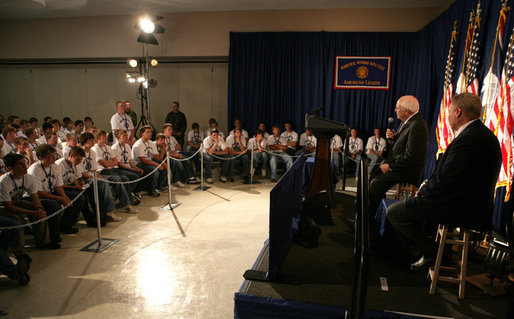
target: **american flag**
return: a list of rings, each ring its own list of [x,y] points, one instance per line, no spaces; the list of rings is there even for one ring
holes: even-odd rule
[[[496,134],[500,144],[502,152],[502,165],[496,187],[506,186],[505,202],[509,200],[513,174],[512,170],[513,162],[512,138],[514,119],[513,121],[514,101],[514,56],[513,52],[514,46],[514,34],[512,34],[509,43],[502,73],[501,84],[501,92],[494,107],[498,106],[498,117],[495,135]]]
[[[463,57],[462,64],[458,73],[459,75],[455,89],[455,94],[460,94],[458,93],[466,92],[467,83],[466,79],[467,79],[468,68],[470,55],[470,50],[473,40],[475,24],[475,20],[474,16],[475,12],[472,10],[470,14],[468,27],[466,35],[466,40]]]
[[[446,68],[443,97],[441,101],[440,108],[436,130],[436,134],[438,143],[438,150],[437,155],[438,155],[444,152],[453,139],[454,135],[449,123],[447,115],[453,94],[454,69],[455,69],[454,61],[455,51],[454,53],[457,31],[456,32],[457,22],[455,21],[451,36],[450,46]]]
[[[479,47],[480,20],[480,2],[478,2],[477,9],[474,19],[473,31],[471,39],[472,39],[471,49],[469,50],[469,54],[467,62],[466,75],[466,92],[469,92],[478,95],[479,89],[479,80],[477,76],[477,73],[479,65],[479,59],[478,55]]]
[[[485,125],[491,129],[496,135],[499,115],[499,106],[496,102],[500,93],[500,83],[499,79],[500,73],[500,60],[503,55],[506,17],[507,12],[510,8],[506,6],[506,2],[504,2],[499,16],[494,45],[492,46],[490,55],[489,70],[485,77],[481,92],[481,97],[483,105],[482,119]]]

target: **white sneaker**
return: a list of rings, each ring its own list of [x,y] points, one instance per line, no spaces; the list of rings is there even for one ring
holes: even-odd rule
[[[109,212],[105,214],[110,217],[111,217],[111,218],[114,222],[118,222],[122,220],[122,218],[114,214],[116,213],[113,212]]]
[[[223,176],[221,176],[220,179],[220,181],[225,182],[227,182],[227,178]]]
[[[122,208],[121,207],[120,212],[131,214],[135,214],[139,212],[134,208],[132,206],[128,205],[128,206]]]
[[[206,182],[210,184],[214,183],[213,182],[212,177],[211,179],[210,177],[206,179]]]
[[[262,177],[266,177],[266,169],[262,169],[261,172]]]
[[[179,188],[184,188],[185,186],[182,182],[178,181],[174,183],[174,187],[175,186]]]

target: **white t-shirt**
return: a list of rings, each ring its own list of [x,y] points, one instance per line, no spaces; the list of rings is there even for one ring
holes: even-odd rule
[[[242,129],[241,130],[242,136],[247,139],[249,138],[248,132],[246,130]],[[235,129],[234,129],[229,132],[229,136],[234,136],[234,133]]]
[[[116,155],[110,146],[106,144],[102,147],[101,147],[97,144],[96,143],[92,149],[93,153],[94,151],[96,156],[96,161],[98,165],[98,170],[102,170],[107,168],[105,167],[100,164],[100,160],[105,159],[103,160],[108,160],[116,157]]]
[[[64,185],[73,185],[75,180],[80,179],[81,175],[78,170],[78,168],[64,158],[61,159],[57,161],[56,160],[56,165],[60,168],[62,176],[62,180]]]
[[[363,149],[363,143],[362,139],[358,137],[355,139],[353,139],[350,135],[349,140],[349,145],[348,150],[350,154],[356,154],[358,150],[362,151]],[[346,140],[345,143],[346,145]]]
[[[225,150],[226,148],[226,144],[222,139],[218,139],[218,143],[216,144],[215,142],[210,135],[204,139],[203,144],[205,152],[211,148],[212,146],[217,145],[216,149],[215,150],[216,152],[220,152]]]
[[[330,145],[330,149],[332,150],[336,149],[340,150],[343,145],[343,143],[341,138],[339,135],[335,134],[334,137],[331,138]]]
[[[10,153],[16,153],[17,151],[15,144],[14,146],[14,142],[12,143],[10,143],[5,140],[4,139],[4,144],[2,148],[2,155],[4,156]]]
[[[16,136],[19,137],[27,137],[23,132],[23,130],[21,130],[17,132]]]
[[[268,140],[268,139],[271,135],[269,133],[265,132],[263,134],[264,139],[267,140]]]
[[[369,149],[373,149],[374,152],[377,153],[385,150],[387,144],[385,139],[381,137],[380,138],[377,142],[377,140],[375,136],[371,136],[368,140],[367,142],[366,149],[366,154],[369,154]]]
[[[85,156],[82,162],[77,168],[79,172],[80,173],[84,173],[83,172],[90,175],[93,175],[96,171],[98,167],[97,165],[96,156],[95,152],[91,150],[88,152],[84,149],[85,155]]]
[[[71,149],[71,147],[67,145],[66,145],[64,146],[63,147],[63,151],[62,149],[63,157],[65,157],[66,159],[66,156],[67,158]]]
[[[132,160],[133,159],[132,154],[132,149],[130,145],[126,143],[122,146],[119,142],[117,142],[113,145],[112,150],[113,150],[116,157],[120,163],[125,165],[130,166],[130,160]]]
[[[248,149],[256,151],[258,150],[258,146],[257,141],[255,137],[252,137],[248,142]],[[267,141],[264,137],[260,142],[260,145],[262,149],[266,149],[267,145]]]
[[[39,144],[38,145],[44,144],[48,144],[45,136],[43,135],[38,139],[35,141]],[[62,149],[62,142],[59,137],[58,139],[57,146],[54,148],[58,148]]]
[[[190,130],[188,133],[187,141],[192,143],[194,145],[200,145],[202,142],[204,138],[204,132],[200,131],[200,129],[198,133],[193,132],[195,131],[194,130]]]
[[[300,138],[299,145],[303,147],[316,147],[317,143],[317,138],[313,135],[308,136],[306,132],[305,132],[301,134]]]
[[[56,160],[63,158],[63,150],[61,148],[57,147],[55,148],[56,150]],[[58,146],[62,144],[60,143],[58,143]]]
[[[62,126],[57,133],[57,135],[59,139],[59,140],[64,141],[66,140],[66,134],[62,128]]]
[[[223,132],[218,129],[218,136],[222,138],[224,140],[225,140],[225,136]],[[211,134],[211,130],[210,128],[205,131],[205,138],[209,137]]]
[[[234,151],[242,151],[241,145],[237,142],[235,136],[233,135],[229,135],[231,136],[228,136],[225,143],[227,147],[231,148]],[[241,142],[242,146],[245,147],[246,147],[247,143],[246,144],[246,140],[242,135]]]
[[[273,136],[275,135],[270,135],[267,140],[267,144],[268,146],[273,145],[287,145],[287,141],[285,137],[281,135],[278,137]],[[281,150],[273,150],[273,152],[284,152]]]
[[[26,193],[30,195],[37,193],[38,189],[38,183],[35,177],[26,173],[22,178],[15,180],[10,173],[0,176],[0,202],[6,202],[10,201],[13,202],[21,199]]]
[[[290,132],[285,131],[280,135],[286,139],[287,143],[296,142],[298,141],[298,134],[294,131],[292,131]]]
[[[63,184],[62,176],[60,168],[56,164],[52,164],[50,167],[46,168],[39,162],[31,165],[28,169],[28,174],[34,176],[39,183],[38,190],[48,193],[53,193],[56,187],[62,186]]]
[[[134,129],[134,126],[131,119],[127,114],[123,114],[123,115],[117,112],[112,116],[110,121],[112,130],[121,129],[123,129],[127,131],[130,136],[130,130]]]
[[[142,138],[141,138],[135,142],[132,149],[132,155],[133,159],[136,164],[140,162],[139,157],[144,157],[148,160],[152,161],[153,159],[153,155],[158,153],[157,148],[155,142],[154,142],[150,140],[148,142],[144,142]]]
[[[177,150],[177,145],[179,145],[179,144],[175,138],[176,137],[171,136],[170,137],[166,137],[165,140],[167,151],[168,152],[172,152]]]

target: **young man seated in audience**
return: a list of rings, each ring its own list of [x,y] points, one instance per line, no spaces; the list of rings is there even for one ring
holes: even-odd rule
[[[50,238],[52,242],[61,242],[59,231],[69,234],[75,233],[79,230],[73,227],[76,223],[85,202],[80,200],[72,204],[70,198],[64,193],[61,169],[55,163],[55,148],[48,144],[38,145],[36,152],[39,160],[40,161],[31,165],[28,170],[28,174],[33,176],[39,181],[38,190],[38,195],[43,206],[48,215],[50,215],[60,210],[62,206],[71,205],[60,214],[48,220]]]
[[[386,148],[387,143],[385,139],[380,136],[381,132],[379,127],[374,127],[374,135],[369,138],[366,145],[366,157],[370,160],[369,165],[369,171],[370,175],[373,170],[378,169],[377,163],[383,162],[383,155]]]
[[[112,148],[118,160],[118,168],[124,171],[128,174],[131,174],[130,179],[131,181],[142,177],[144,173],[143,169],[136,166],[132,159],[132,149],[128,142],[128,134],[126,130],[122,129],[119,129],[114,131],[117,141]],[[141,199],[140,191],[141,187],[140,184],[143,182],[139,181],[134,188],[134,194],[140,201]]]
[[[210,135],[204,139],[203,143],[204,155],[204,176],[206,179],[207,183],[211,184],[213,183],[212,176],[212,166],[214,155],[224,159],[227,158],[228,154],[227,148],[225,143],[219,135],[218,129],[213,129]],[[225,182],[227,181],[228,169],[229,164],[227,160],[221,160],[221,168],[220,181]]]
[[[250,164],[248,154],[246,154],[247,149],[246,144],[247,146],[246,139],[242,135],[242,130],[239,128],[234,129],[234,134],[227,137],[226,144],[229,156],[232,157],[238,157],[228,161],[229,166],[228,169],[228,179],[230,182],[234,182],[234,170],[235,162],[239,161],[241,168],[241,175],[245,183],[250,183],[250,170],[249,168]]]
[[[21,133],[21,128],[18,124],[12,123],[11,122],[10,126],[16,129],[16,137],[21,136],[20,131]]]
[[[296,156],[297,155],[305,154],[306,156],[312,153],[316,152],[317,138],[313,135],[311,131],[307,129],[306,132],[302,133],[300,137],[299,143],[300,149],[296,152]]]
[[[40,135],[41,131],[39,127],[38,120],[37,118],[33,117],[32,116],[29,120],[30,124],[30,128],[31,128],[35,129]],[[27,136],[28,138],[28,135]]]
[[[355,178],[357,179],[359,175],[359,167],[360,167],[359,163],[361,158],[361,154],[363,150],[363,142],[361,138],[357,137],[358,130],[355,128],[351,128],[351,135],[348,140],[348,147],[347,145],[348,152],[348,156],[345,160],[345,165],[349,165],[352,161],[356,163],[356,169]],[[346,145],[347,141],[343,144]]]
[[[158,153],[155,143],[150,140],[152,133],[152,128],[149,126],[143,126],[140,130],[140,134],[141,138],[134,143],[132,150],[132,154],[133,160],[137,167],[143,169],[145,175],[152,173],[150,177],[147,178],[146,186],[147,192],[150,196],[155,197],[161,195],[155,190],[164,191],[168,190],[167,183],[167,171],[165,166],[157,162],[156,156]],[[159,167],[155,172],[154,169],[159,166]]]
[[[78,142],[77,136],[73,133],[67,133],[66,136],[66,142],[64,146],[63,147],[63,157],[67,157],[72,147],[77,146]]]
[[[73,199],[80,195],[76,200],[73,205],[80,208],[88,226],[93,227],[97,226],[94,214],[90,211],[86,196],[85,194],[79,195],[83,188],[84,184],[83,180],[81,178],[81,173],[79,172],[80,166],[85,156],[84,150],[77,146],[73,146],[68,152],[66,157],[56,161],[56,165],[60,168],[62,176],[64,192],[68,198]],[[61,219],[60,229],[65,233],[72,233],[78,231],[75,226],[78,220],[69,218],[71,219],[65,220]]]
[[[172,171],[173,180],[176,187],[184,187],[183,183],[197,184],[199,181],[196,177],[193,168],[192,159],[182,161],[178,161],[172,160],[170,163],[170,168]],[[170,157],[178,159],[182,159],[185,157],[191,157],[193,153],[186,152],[182,152],[182,148],[181,146],[173,135],[173,126],[169,123],[165,123],[163,127],[163,131],[165,138],[165,148],[170,156]],[[174,173],[175,170],[178,170],[178,173]],[[164,157],[159,159],[163,160],[166,158]],[[177,180],[175,176],[177,176]]]
[[[295,154],[298,142],[298,136],[297,132],[293,131],[292,122],[288,121],[284,123],[285,131],[280,135],[286,139],[287,145],[286,153],[292,156],[296,155]]]
[[[234,121],[234,129],[229,132],[229,136],[234,134],[235,129],[240,129],[243,137],[247,142],[249,138],[249,135],[247,131],[242,128],[242,124],[240,119],[238,118],[237,117]]]
[[[180,165],[179,169],[179,166],[175,161],[171,160],[170,162],[171,178],[172,184],[169,188],[170,190],[175,191],[180,187],[182,188],[186,186],[183,183],[185,183],[185,175],[184,168]],[[165,161],[166,161],[166,137],[161,132],[156,135],[155,145],[158,153],[154,155],[154,160],[159,163]],[[162,164],[167,171],[167,163]]]
[[[36,149],[38,145],[37,139],[39,138],[39,134],[37,130],[37,129],[31,127],[25,131],[25,134],[27,137],[30,149],[32,151],[33,155],[34,158],[37,159],[36,154]]]
[[[211,134],[212,130],[216,129],[217,131],[218,129],[218,135],[224,142],[225,138],[224,133],[220,131],[218,127],[218,123],[216,119],[212,118],[209,121],[209,127],[206,131],[205,129],[205,137],[204,139],[212,135]]]
[[[28,167],[34,163],[36,161],[34,157],[33,153],[30,149],[30,146],[27,138],[23,137],[17,137],[14,142],[17,149],[16,153],[21,155],[25,158],[27,166]]]
[[[27,174],[27,167],[24,159],[20,154],[11,153],[4,156],[5,165],[9,168],[9,173],[5,174],[0,177],[0,215],[12,219],[21,224],[25,224],[25,217],[31,222],[47,218],[47,216],[38,196],[39,181],[34,176]],[[48,238],[48,224],[46,220],[39,223],[32,225],[32,229],[36,247],[41,248],[56,249],[60,249],[60,244],[56,242],[50,242]],[[24,232],[19,232],[17,238],[14,242],[11,250],[17,258],[26,258],[30,260],[24,249]],[[26,192],[31,197],[23,197]]]
[[[6,275],[10,279],[18,281],[20,286],[26,285],[30,281],[30,277],[27,273],[30,267],[30,260],[26,258],[21,258],[18,260],[16,265],[12,262],[9,256],[9,248],[16,239],[20,232],[20,228],[13,228],[9,229],[2,229],[0,232],[0,274]],[[20,224],[6,216],[0,216],[0,228],[18,227]]]
[[[50,133],[46,133],[44,137],[45,137],[46,143],[50,145],[56,149],[56,159],[60,159],[63,158],[62,144],[59,139],[57,135],[57,133],[53,132],[48,132]]]
[[[74,124],[73,120],[68,117],[65,117],[63,120],[64,134],[74,133]]]
[[[287,170],[292,166],[293,162],[292,157],[288,154],[286,152],[288,148],[288,143],[286,138],[281,133],[279,126],[275,125],[272,130],[273,135],[270,136],[267,141],[268,148],[272,153],[270,158],[271,180],[272,182],[276,182],[278,180],[277,175],[277,165],[279,161],[285,163]]]
[[[23,118],[20,122],[20,130],[17,135],[18,136],[27,137],[25,133],[25,132],[29,127],[30,129],[30,124],[28,120],[24,119]]]
[[[45,122],[42,126],[42,133],[38,139],[37,140],[38,145],[41,144],[47,144],[46,137],[44,136],[48,133],[50,133],[53,131],[53,127],[52,124]]]
[[[4,144],[2,148],[2,155],[5,157],[7,154],[12,153],[16,153],[17,151],[16,147],[14,143],[16,136],[16,129],[11,127],[6,127],[3,131],[2,135],[3,133]]]
[[[199,129],[199,124],[195,122],[192,126],[192,130],[188,131],[187,142],[187,146],[186,151],[192,155],[198,151],[203,141],[205,134]],[[201,167],[200,164],[200,154],[196,154],[192,160],[195,166],[196,170],[196,175],[199,175]]]
[[[263,136],[266,141],[267,141],[270,136],[270,135],[266,130],[266,126],[264,122],[262,122],[258,124],[258,129],[262,131],[263,132]]]
[[[252,175],[254,175],[255,168],[261,165],[261,176],[266,178],[266,167],[268,160],[268,154],[266,153],[267,145],[267,140],[263,137],[263,133],[260,129],[255,131],[254,136],[248,142],[248,149],[250,153],[253,148],[253,167],[254,171],[251,172]]]
[[[94,123],[91,117],[87,116],[84,119],[85,130],[87,131],[90,129],[88,128],[94,127]]]
[[[52,131],[56,133],[58,138],[61,142],[66,140],[66,133],[64,133],[64,130],[62,130],[61,124],[59,120],[58,119],[54,119],[49,123],[51,123],[53,127]]]
[[[50,122],[52,119],[53,118],[49,116],[45,116],[43,120],[43,124],[46,123],[50,123]]]
[[[132,213],[136,213],[137,211],[129,205],[138,205],[140,202],[139,198],[133,195],[134,189],[136,185],[135,183],[129,183],[130,180],[135,180],[137,177],[128,172],[118,169],[118,161],[114,152],[110,146],[106,144],[107,140],[107,132],[103,130],[99,130],[95,138],[97,142],[92,149],[95,153],[98,166],[98,170],[102,176],[106,178],[110,181],[117,182],[112,185],[119,201],[120,212]],[[125,184],[117,184],[121,182]]]
[[[121,220],[121,218],[115,214],[116,207],[114,202],[113,197],[108,180],[101,176],[97,170],[96,153],[91,150],[93,149],[95,137],[90,133],[85,132],[80,137],[80,144],[84,151],[85,155],[83,160],[79,167],[79,171],[85,181],[90,181],[96,174],[98,182],[98,189],[99,203],[101,219],[107,221],[114,221],[116,222]],[[94,199],[93,187],[90,187],[88,191],[88,196],[91,207],[95,208],[96,206]]]
[[[74,132],[76,136],[80,136],[84,131],[84,124],[82,120],[76,120],[74,123]]]
[[[343,143],[341,137],[337,134],[336,134],[331,138],[330,143],[330,147],[332,159],[333,164],[334,163],[337,174],[338,175],[340,175],[342,152],[341,148],[343,147]]]

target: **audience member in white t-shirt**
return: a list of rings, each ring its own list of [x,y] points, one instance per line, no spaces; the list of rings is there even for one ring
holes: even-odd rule
[[[369,173],[376,169],[375,165],[383,161],[383,155],[386,148],[387,143],[385,139],[379,135],[381,135],[380,128],[376,127],[374,129],[374,135],[369,138],[367,142],[366,149],[366,153],[367,157],[370,161],[369,166],[370,166]]]
[[[296,155],[300,155],[304,153],[307,155],[315,152],[316,151],[317,139],[310,130],[306,130],[306,132],[302,133],[300,136],[299,144],[300,148],[297,152],[296,150]]]
[[[107,140],[107,132],[103,130],[99,130],[95,138],[96,143],[92,149],[96,155],[96,160],[98,164],[98,170],[102,176],[110,181],[115,182],[112,186],[118,198],[120,207],[119,211],[132,214],[138,212],[130,205],[138,205],[140,202],[139,198],[135,197],[133,194],[135,183],[129,183],[131,175],[129,178],[130,173],[127,173],[123,170],[118,170],[118,160],[114,152],[110,146],[106,144]]]
[[[113,131],[117,140],[117,142],[111,147],[118,160],[118,166],[119,170],[125,171],[130,180],[134,180],[140,178],[144,173],[143,169],[139,168],[132,160],[132,149],[128,142],[128,133],[123,129]],[[141,197],[140,194],[141,182],[137,182],[134,188],[134,194],[140,201]]]
[[[34,176],[38,182],[38,195],[45,210],[48,215],[52,215],[61,209],[61,205],[66,206],[71,204],[71,200],[66,195],[62,187],[63,184],[61,170],[55,163],[55,148],[48,144],[42,144],[37,147],[36,152],[39,162],[32,164],[28,169],[28,174]],[[52,242],[58,243],[62,240],[59,235],[61,222],[64,230],[64,226],[69,227],[77,222],[82,207],[72,205],[62,212],[61,218],[52,218],[48,219],[49,235]]]
[[[14,145],[14,141],[16,137],[16,129],[11,127],[7,127],[3,130],[4,144],[2,148],[2,155],[5,157],[7,154],[12,153],[16,153],[16,146]]]
[[[271,173],[271,181],[276,183],[277,179],[277,165],[279,161],[284,162],[288,171],[293,163],[292,157],[288,154],[286,152],[289,146],[286,138],[281,133],[279,126],[275,125],[272,129],[273,134],[268,138],[267,143],[268,148],[272,153],[269,161],[270,165]]]
[[[267,145],[267,141],[264,137],[263,132],[259,129],[254,132],[254,136],[248,142],[248,150],[250,153],[253,149],[253,171],[250,173],[253,175],[256,169],[260,164],[261,170],[261,176],[265,178],[267,173],[266,171],[266,167],[268,160],[268,154],[266,153]]]
[[[8,170],[4,163],[3,158],[2,152],[0,151],[0,177],[1,176],[6,173],[8,172]],[[3,146],[4,144],[4,140],[0,138],[0,150]]]
[[[27,136],[30,148],[31,152],[32,150],[33,156],[36,160],[37,158],[36,153],[36,149],[38,145],[37,139],[39,138],[39,134],[36,128],[30,128],[25,131],[25,135]]]
[[[64,146],[63,147],[63,157],[68,157],[69,152],[72,147],[77,146],[78,140],[77,136],[73,133],[67,133],[66,136],[66,141]]]
[[[174,186],[183,188],[184,187],[183,183],[188,183],[195,184],[200,182],[196,177],[193,168],[192,160],[177,161],[175,160],[170,161],[170,168],[172,172],[172,177]],[[172,125],[169,123],[165,123],[163,127],[163,134],[165,138],[165,143],[164,147],[172,159],[173,158],[181,160],[185,157],[191,157],[193,154],[186,152],[182,152],[182,148],[180,144],[176,139],[174,135],[174,131]]]
[[[234,182],[234,170],[235,162],[239,160],[242,170],[241,175],[245,183],[249,183],[250,179],[249,158],[247,153],[246,140],[242,135],[242,130],[239,128],[234,129],[234,134],[227,137],[226,144],[229,156],[232,157],[238,157],[228,161],[229,166],[228,169],[228,179],[230,182]]]
[[[121,219],[119,216],[115,215],[116,206],[114,203],[113,197],[110,186],[106,179],[97,172],[97,167],[96,154],[92,149],[95,143],[95,137],[90,133],[86,132],[86,133],[81,134],[79,140],[85,154],[83,161],[78,167],[78,169],[82,176],[86,181],[90,181],[95,174],[97,176],[98,186],[99,205],[101,217],[107,221],[120,221]],[[88,196],[91,207],[96,207],[96,203],[94,200],[93,187],[89,187],[87,195]]]
[[[204,176],[207,182],[208,183],[213,184],[212,175],[212,163],[215,156],[222,158],[221,169],[220,182],[227,182],[228,168],[228,161],[223,159],[228,158],[228,151],[225,143],[222,138],[218,135],[219,133],[217,129],[212,129],[210,136],[206,137],[203,142],[204,154]]]
[[[188,131],[186,152],[184,155],[188,157],[193,156],[193,154],[197,152],[201,146],[205,135],[199,128],[199,124],[195,122],[192,126],[192,130]],[[195,166],[196,171],[196,175],[200,175],[201,166],[200,163],[200,154],[196,154],[192,159],[192,161]]]
[[[16,221],[21,224],[25,224],[26,217],[30,222],[43,219],[47,217],[38,195],[38,181],[32,176],[27,174],[27,167],[24,159],[21,155],[14,153],[10,153],[4,157],[5,163],[10,172],[0,177],[0,204],[0,215],[7,217]],[[48,242],[48,225],[46,220],[42,222],[32,225],[32,229],[36,247],[41,248],[57,249],[61,246],[57,243]],[[21,257],[27,258],[24,246],[25,239],[21,230],[17,235],[10,248],[18,259]],[[26,193],[31,197],[23,197]]]
[[[45,135],[46,143],[50,145],[56,149],[56,159],[60,159],[63,158],[62,145],[56,133],[55,132],[51,132],[46,134]]]
[[[218,127],[218,123],[215,118],[211,118],[209,121],[209,127],[206,131],[205,129],[205,136],[204,140],[211,135],[212,130],[216,129],[217,131],[218,129],[218,137],[220,137],[224,142],[225,138],[224,134]]]
[[[294,131],[292,129],[292,123],[290,122],[285,122],[284,126],[286,130],[280,135],[285,138],[287,143],[287,147],[286,151],[289,155],[293,155],[295,154],[298,142],[298,134]]]
[[[241,120],[238,118],[237,117],[234,121],[234,129],[229,132],[229,136],[234,135],[235,128],[236,129],[241,129],[242,137],[245,138],[246,141],[248,141],[249,137],[249,135],[247,131],[242,128]]]
[[[266,126],[264,122],[260,122],[262,123],[259,123],[258,128],[260,130],[263,132],[263,136],[266,141],[267,141],[270,136],[271,135],[267,132],[266,131]]]
[[[36,161],[33,154],[34,153],[30,150],[30,146],[27,138],[23,137],[17,137],[14,143],[17,149],[17,153],[21,155],[26,159],[26,163],[28,167],[34,163]]]
[[[351,135],[345,143],[344,146],[348,142],[347,148],[348,152],[348,156],[345,160],[345,165],[348,165],[352,161],[356,163],[356,178],[358,177],[359,173],[360,164],[361,156],[363,149],[363,142],[361,138],[357,137],[358,130],[355,128],[351,128]]]
[[[161,165],[155,172],[154,169],[161,164],[157,162],[156,157],[158,153],[155,143],[150,140],[152,133],[152,128],[149,126],[143,126],[140,130],[140,134],[141,138],[135,142],[132,148],[132,154],[133,160],[136,164],[136,166],[144,170],[144,174],[147,175],[153,171],[152,175],[148,179],[149,181],[146,186],[148,194],[154,197],[161,195],[155,190],[163,191],[167,190],[167,172],[165,165]]]
[[[110,122],[112,130],[113,131],[117,129],[122,129],[126,130],[129,135],[129,144],[132,145],[135,141],[135,132],[134,125],[129,115],[125,114],[125,102],[120,100],[116,102],[116,107],[117,111],[111,118]]]

